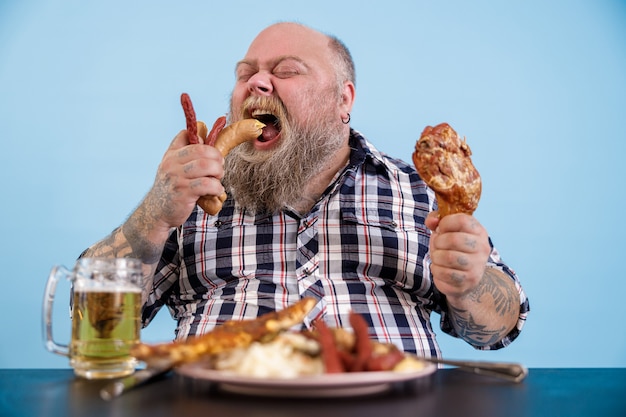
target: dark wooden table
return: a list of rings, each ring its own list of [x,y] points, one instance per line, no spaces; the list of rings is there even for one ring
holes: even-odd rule
[[[155,417],[160,416],[183,417],[249,417],[308,417],[356,416],[360,417],[449,416],[487,417],[542,416],[603,416],[626,416],[626,368],[612,368],[590,369],[583,368],[561,369],[531,369],[526,380],[519,384],[506,382],[453,369],[443,369],[428,377],[406,384],[400,384],[388,393],[350,398],[301,399],[291,398],[263,398],[223,393],[213,384],[170,373],[149,384],[131,391],[111,401],[103,401],[98,392],[105,382],[84,380],[74,377],[72,370],[0,369],[0,417],[76,416]]]

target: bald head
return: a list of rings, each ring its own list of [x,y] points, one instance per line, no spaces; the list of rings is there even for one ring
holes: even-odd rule
[[[269,26],[260,32],[250,46],[249,52],[257,43],[265,40],[276,46],[290,43],[295,46],[301,46],[305,48],[316,48],[324,52],[329,63],[332,66],[340,84],[346,81],[356,84],[355,66],[350,51],[342,41],[335,36],[326,34],[305,25],[293,22],[281,22]]]

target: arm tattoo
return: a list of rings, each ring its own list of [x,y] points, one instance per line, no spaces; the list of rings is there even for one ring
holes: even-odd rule
[[[152,265],[158,263],[163,247],[152,243],[142,236],[141,231],[131,225],[122,227],[122,232],[131,251],[131,256],[141,259],[144,264]],[[130,219],[128,223],[132,223]]]
[[[518,296],[513,287],[494,269],[487,267],[479,285],[466,297],[476,306],[478,311],[482,308],[491,309],[494,313],[491,318],[499,317],[503,319],[518,314],[514,311],[517,307],[516,301]],[[497,319],[493,320],[491,325],[484,323],[483,319],[478,320],[474,310],[464,309],[449,305],[453,327],[461,338],[477,346],[486,346],[496,342],[506,335],[507,326],[499,323],[504,323]]]
[[[153,282],[153,276],[160,258],[164,246],[150,242],[146,237],[150,223],[146,216],[142,214],[146,212],[139,210],[132,214],[125,224],[117,228],[107,237],[94,245],[81,254],[81,257],[130,257],[139,259],[142,263],[143,280],[142,285],[143,300],[146,300],[152,288]]]
[[[504,285],[501,279],[496,273],[494,269],[487,267],[480,283],[469,295],[470,299],[477,303],[481,303],[481,298],[485,293],[492,297],[496,313],[498,313],[501,317],[510,312],[512,308],[517,307],[517,305],[513,306],[512,300],[515,300],[517,296],[509,286]]]
[[[131,248],[126,239],[121,238],[122,236],[121,227],[118,227],[108,236],[99,242],[95,244],[83,252],[80,257],[134,257]]]
[[[487,326],[476,323],[472,314],[465,310],[455,308],[450,305],[450,309],[454,312],[453,319],[454,327],[460,338],[478,346],[488,346],[500,340],[504,335],[505,327],[493,330],[487,329]]]

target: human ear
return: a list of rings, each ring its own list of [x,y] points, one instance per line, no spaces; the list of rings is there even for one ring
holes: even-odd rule
[[[355,93],[356,93],[354,84],[350,81],[345,81],[343,87],[341,97],[341,105],[340,109],[342,113],[350,113],[355,99]]]

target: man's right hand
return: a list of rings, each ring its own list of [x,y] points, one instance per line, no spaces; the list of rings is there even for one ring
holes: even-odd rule
[[[154,184],[142,203],[145,214],[151,217],[155,228],[168,230],[172,227],[177,227],[184,223],[195,207],[197,199],[205,195],[219,195],[223,193],[224,189],[220,181],[224,173],[224,161],[220,152],[214,147],[201,144],[190,145],[187,138],[187,131],[183,130],[174,139],[164,155],[158,168]]]

